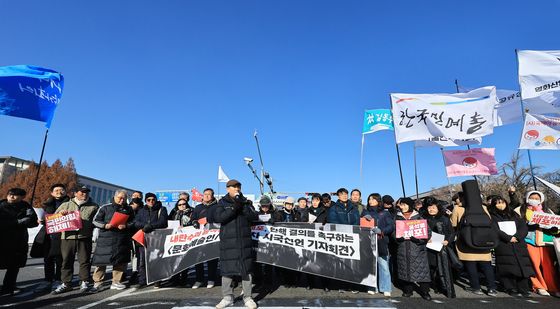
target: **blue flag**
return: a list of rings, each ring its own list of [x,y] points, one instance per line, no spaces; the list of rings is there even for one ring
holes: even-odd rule
[[[35,120],[45,122],[46,127],[50,128],[55,110],[61,99],[64,82],[63,76],[59,73],[52,70],[34,66],[24,65],[10,66],[0,67],[0,115],[4,115]]]
[[[387,109],[377,109],[375,110],[366,110],[364,115],[364,119],[363,128],[362,134],[366,134],[371,133],[382,130],[394,130],[391,110]]]

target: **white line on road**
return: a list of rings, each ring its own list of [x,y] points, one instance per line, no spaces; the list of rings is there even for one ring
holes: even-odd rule
[[[176,303],[174,302],[152,302],[150,303],[140,304],[123,307],[119,308],[120,309],[128,309],[140,307],[155,305],[173,305]]]
[[[104,299],[82,306],[76,309],[87,309],[109,301],[113,301],[123,297],[134,296],[147,293],[158,292],[173,289],[171,288],[164,288],[148,290],[138,292],[137,293],[135,288],[132,288],[114,295]]]
[[[286,306],[262,306],[264,307],[259,306],[260,309],[303,309],[301,308],[310,309],[331,309],[352,308],[356,308],[354,307],[319,307],[299,306],[295,307],[295,306],[290,307]],[[215,307],[213,306],[184,306],[182,307],[174,307],[171,309],[188,309],[192,308],[201,309],[215,309]],[[395,307],[358,307],[361,309],[395,309]],[[234,307],[227,307],[233,309],[237,309],[246,308],[245,306],[238,306]],[[129,307],[133,309],[133,306]],[[120,308],[123,309],[125,308]]]

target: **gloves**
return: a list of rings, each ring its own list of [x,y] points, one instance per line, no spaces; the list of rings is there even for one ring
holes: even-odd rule
[[[558,231],[559,231],[557,227],[553,227],[547,230],[548,234],[554,235],[558,233]]]
[[[142,230],[146,233],[149,233],[153,231],[154,230],[152,226],[149,224],[148,224],[144,226]]]
[[[399,242],[404,242],[405,240],[405,238],[403,237],[399,237],[401,238],[396,238],[396,241]]]
[[[199,229],[200,227],[200,223],[196,220],[194,220],[192,224],[192,225],[195,229]]]
[[[420,240],[412,236],[411,236],[409,240],[416,244],[417,244],[421,241]]]

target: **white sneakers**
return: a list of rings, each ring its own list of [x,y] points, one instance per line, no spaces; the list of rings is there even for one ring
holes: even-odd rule
[[[80,285],[80,292],[85,292],[89,289],[89,285],[88,282],[84,281],[82,281]]]
[[[122,290],[126,289],[126,285],[125,285],[121,283],[112,283],[110,289],[113,290]]]
[[[213,281],[208,281],[207,285],[207,289],[210,289],[214,287],[215,286],[215,282]]]
[[[192,287],[192,289],[197,289],[201,286],[201,282],[198,282],[198,281],[194,283]]]
[[[234,304],[233,299],[228,298],[224,298],[214,307],[217,309],[222,309],[233,305]]]
[[[386,297],[391,297],[391,292],[385,292],[382,294]]]
[[[252,298],[248,298],[245,302],[245,307],[249,309],[257,309],[257,305]]]
[[[550,293],[544,289],[538,289],[537,292],[539,295],[544,296],[550,296]]]

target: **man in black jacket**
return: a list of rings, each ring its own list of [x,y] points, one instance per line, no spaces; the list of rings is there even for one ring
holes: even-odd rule
[[[257,220],[258,216],[251,204],[241,193],[241,182],[232,179],[226,183],[226,187],[228,194],[222,198],[219,202],[214,215],[214,221],[221,224],[220,231],[220,261],[222,276],[222,289],[223,299],[216,306],[217,309],[221,309],[233,305],[234,301],[232,284],[233,276],[241,276],[242,280],[243,295],[245,306],[250,309],[256,309],[257,305],[252,298],[252,278],[254,270],[255,256],[251,234],[251,226],[252,222]]]
[[[150,233],[157,229],[162,229],[167,228],[168,215],[166,207],[162,207],[161,202],[157,201],[157,196],[153,193],[150,192],[145,194],[145,206],[138,211],[134,221],[134,227],[139,230],[142,229],[144,233]],[[136,254],[138,261],[138,283],[137,287],[143,287],[147,284],[146,277],[146,260],[145,251],[141,244],[135,242],[136,250]],[[158,288],[159,284],[157,281],[154,287]]]
[[[25,190],[18,188],[11,188],[7,194],[7,199],[0,201],[0,269],[6,269],[1,290],[1,294],[13,294],[16,290],[16,284],[19,268],[25,267],[27,259],[28,243],[28,228],[36,227],[38,224],[36,214],[31,205],[23,200],[26,194]]]
[[[44,270],[45,282],[37,287],[35,291],[52,291],[54,281],[61,281],[62,257],[60,246],[61,242],[61,233],[46,234],[44,223],[44,218],[38,218],[40,223],[42,226],[35,240],[37,242],[42,242],[43,246],[44,262]],[[45,214],[54,214],[55,212],[62,203],[69,201],[69,198],[66,193],[66,185],[59,183],[51,185],[50,190],[50,196],[43,204]]]
[[[206,218],[207,223],[213,223],[213,214],[217,206],[217,201],[214,196],[214,190],[210,188],[206,188],[203,192],[203,198],[202,203],[196,206],[193,212],[192,220],[198,222],[198,220]],[[207,288],[213,288],[215,284],[217,269],[218,259],[207,261],[208,275]],[[204,267],[203,263],[195,265],[196,275],[196,281],[192,288],[192,289],[196,289],[200,287],[204,278]]]

